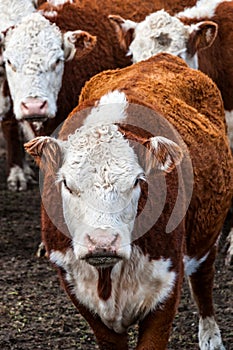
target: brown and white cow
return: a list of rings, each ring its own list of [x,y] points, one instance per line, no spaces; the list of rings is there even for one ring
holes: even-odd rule
[[[120,43],[124,48],[128,48],[128,53],[131,55],[133,63],[150,57],[160,52],[167,52],[181,57],[187,62],[190,67],[201,70],[214,80],[221,92],[223,99],[230,143],[233,149],[233,62],[231,52],[233,49],[233,1],[227,0],[216,0],[212,1],[204,0],[199,0],[196,6],[188,8],[174,16],[169,15],[168,12],[160,11],[154,13],[145,18],[145,20],[139,23],[130,20],[126,20],[118,16],[109,16],[114,24],[118,33]],[[228,235],[228,250],[226,260],[227,264],[232,263],[233,259],[233,228]]]
[[[215,319],[212,295],[217,240],[230,204],[233,192],[233,161],[226,133],[223,104],[219,91],[211,79],[199,71],[191,69],[180,58],[167,54],[161,54],[123,69],[105,71],[92,78],[83,88],[78,106],[66,120],[57,139],[50,137],[38,137],[26,144],[26,149],[35,159],[44,173],[42,197],[42,236],[50,261],[56,265],[63,285],[72,301],[91,326],[101,349],[127,350],[127,327],[139,321],[139,334],[137,350],[166,350],[173,320],[178,306],[184,271],[189,278],[193,295],[199,309],[199,345],[201,350],[224,350],[219,329]]]

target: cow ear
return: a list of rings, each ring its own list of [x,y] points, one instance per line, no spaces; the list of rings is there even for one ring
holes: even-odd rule
[[[218,26],[216,23],[209,21],[204,21],[198,23],[194,25],[194,28],[190,35],[190,37],[188,43],[188,52],[192,55],[193,55],[199,50],[205,49],[211,46],[213,43],[217,35],[218,31]]]
[[[90,52],[95,47],[97,39],[89,33],[81,30],[77,30],[75,31],[69,31],[64,34],[63,35],[63,46],[64,50],[65,60],[72,60],[75,56],[79,58],[83,57],[84,56]]]
[[[62,161],[62,151],[60,143],[55,139],[51,137],[37,137],[24,144],[25,149],[35,160],[37,164],[44,172],[50,171],[51,172],[56,172],[61,165]]]
[[[123,50],[128,51],[128,49],[132,41],[133,41],[134,33],[137,23],[133,21],[124,19],[120,16],[116,15],[109,15],[108,17],[115,29],[120,46]]]
[[[157,137],[152,137],[146,145],[148,149],[146,155],[146,162],[145,171],[147,175],[151,170],[153,168],[163,171],[166,173],[170,173],[181,161],[183,157],[183,153],[180,147],[174,142],[164,137],[160,136],[155,136]]]

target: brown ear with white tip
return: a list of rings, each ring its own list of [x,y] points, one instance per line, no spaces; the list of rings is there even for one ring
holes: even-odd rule
[[[109,15],[108,17],[110,21],[113,25],[115,29],[120,46],[123,50],[128,51],[128,49],[133,39],[135,29],[137,25],[137,23],[133,21],[129,20],[126,20],[120,16],[116,15]]]
[[[92,51],[96,44],[97,40],[96,36],[93,36],[89,33],[85,31],[79,30],[75,30],[77,31],[69,31],[64,34],[63,35],[63,39],[64,53],[66,61],[72,60],[76,55],[77,58],[81,58],[85,56],[90,52]]]
[[[180,147],[174,142],[164,137],[160,136],[156,136],[149,139],[149,143],[147,143],[148,150],[146,154],[146,167],[145,171],[147,175],[153,167],[164,172],[169,173],[181,162],[183,157],[183,153]]]

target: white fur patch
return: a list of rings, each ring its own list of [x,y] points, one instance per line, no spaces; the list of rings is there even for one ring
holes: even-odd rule
[[[205,261],[208,256],[209,253],[208,252],[205,256],[198,260],[195,258],[191,258],[187,256],[184,256],[183,260],[184,264],[184,270],[186,275],[189,276],[196,272],[201,264]]]
[[[124,93],[117,90],[109,93],[101,97],[96,107],[93,108],[88,116],[85,121],[84,125],[88,126],[100,124],[108,124],[120,122],[126,118],[126,108],[128,107],[128,103],[126,97]]]
[[[129,260],[125,260],[116,264],[111,273],[112,290],[110,298],[105,301],[99,298],[97,293],[98,273],[96,269],[85,262],[76,259],[72,250],[70,249],[64,254],[57,251],[53,251],[50,256],[51,261],[65,269],[67,273],[66,278],[78,300],[86,306],[91,311],[98,314],[106,325],[118,333],[124,332],[134,321],[136,317],[143,318],[149,311],[158,307],[160,303],[165,301],[172,291],[175,281],[176,276],[175,272],[171,271],[171,263],[170,259],[162,259],[149,261],[149,258],[141,253],[138,248],[134,247]]]
[[[10,170],[9,177],[8,175],[7,181],[8,189],[12,191],[18,191],[16,190],[22,191],[26,190],[27,186],[27,182],[23,169],[16,165],[14,165]]]
[[[230,265],[233,258],[233,230],[232,228],[227,237],[227,243],[229,246],[227,250],[226,258],[225,259],[225,263],[227,266]]]
[[[187,8],[183,11],[178,13],[176,16],[180,18],[182,17],[193,18],[201,19],[206,17],[209,18],[213,17],[215,13],[215,11],[219,4],[223,2],[229,2],[232,0],[200,0],[198,1],[197,1],[196,5],[190,8]]]
[[[226,111],[225,109],[225,114],[227,126],[227,132],[230,143],[230,145],[233,149],[233,111]]]
[[[0,11],[1,15],[0,28],[0,32],[5,30],[10,27],[21,21],[22,18],[36,10],[35,5],[33,0],[3,0],[1,1],[0,2]]]
[[[221,337],[219,328],[214,318],[215,317],[208,317],[206,318],[200,318],[199,321],[199,335],[198,333],[199,339],[199,344],[200,350],[225,350],[225,348],[223,345]]]

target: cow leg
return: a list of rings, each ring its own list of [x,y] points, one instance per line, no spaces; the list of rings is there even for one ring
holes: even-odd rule
[[[69,286],[67,283],[65,276],[65,271],[59,268],[59,272],[62,282],[64,288],[69,297],[80,313],[85,319],[88,322],[94,333],[100,350],[128,350],[127,337],[127,333],[119,334],[110,329],[102,322],[100,318],[89,311],[84,305],[80,304],[70,290]]]
[[[28,164],[25,158],[25,152],[23,146],[23,140],[25,137],[24,130],[19,122],[12,116],[2,119],[2,128],[4,137],[6,141],[7,153],[7,185],[9,190],[14,191],[23,191],[27,189],[27,183],[36,184],[35,175],[33,171]]]
[[[139,331],[138,344],[136,348],[138,350],[166,350],[172,326],[173,321],[176,313],[178,304],[180,299],[180,293],[183,276],[180,272],[179,279],[173,289],[172,294],[169,299],[167,299],[165,303],[157,307],[157,309],[146,316],[143,321],[140,322],[139,327]]]
[[[191,290],[198,307],[200,319],[199,320],[199,346],[201,350],[223,350],[225,349],[222,343],[222,341],[219,328],[215,320],[214,314],[213,297],[212,293],[213,289],[214,275],[215,271],[214,266],[215,257],[216,257],[217,248],[215,245],[210,251],[205,261],[199,266],[198,270],[189,277],[191,286]]]
[[[13,117],[9,117],[11,118],[6,118],[2,120],[2,129],[4,137],[6,141],[7,153],[7,172],[8,176],[7,179],[7,183],[8,189],[14,191],[20,190],[25,190],[27,186],[27,181],[23,169],[24,154],[22,144],[20,138],[19,128],[17,120]]]

